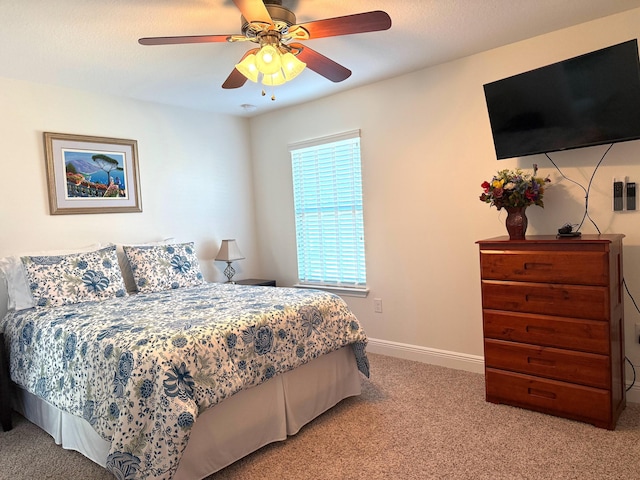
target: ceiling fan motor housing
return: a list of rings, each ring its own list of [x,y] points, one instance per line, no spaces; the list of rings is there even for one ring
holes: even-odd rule
[[[273,2],[266,0],[265,5],[266,8],[273,21],[276,30],[282,33],[286,33],[286,30],[291,26],[296,24],[296,16],[291,10],[281,5],[281,0],[273,0]],[[262,25],[253,25],[243,16],[241,16],[242,25],[241,29],[244,35],[251,37],[252,36],[257,36],[258,32],[263,30]]]

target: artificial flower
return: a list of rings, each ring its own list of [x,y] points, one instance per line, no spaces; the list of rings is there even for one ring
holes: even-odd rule
[[[546,178],[536,177],[537,169],[537,165],[534,164],[533,174],[523,172],[519,167],[513,170],[505,169],[497,172],[490,182],[484,181],[481,185],[483,192],[478,199],[495,207],[499,210],[503,208],[516,207],[527,207],[531,205],[537,205],[544,208],[543,197],[546,184],[551,182],[548,176]]]

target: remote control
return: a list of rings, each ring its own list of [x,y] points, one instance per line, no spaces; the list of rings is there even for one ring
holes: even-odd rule
[[[623,211],[623,181],[614,181],[613,186],[613,211]]]
[[[628,182],[626,185],[626,202],[627,210],[636,210],[636,186],[635,182]]]

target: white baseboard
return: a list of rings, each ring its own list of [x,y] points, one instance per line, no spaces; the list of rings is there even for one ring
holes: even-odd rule
[[[477,373],[484,373],[484,357],[436,349],[401,343],[369,338],[368,341],[367,351],[374,353],[437,365],[455,369],[469,371]]]
[[[632,387],[626,392],[626,398],[627,402],[632,403],[640,403],[640,386],[636,384]]]
[[[462,370],[478,373],[484,373],[484,357],[424,347],[420,346],[369,338],[368,341],[367,351],[374,353],[400,358]],[[634,403],[640,403],[640,385],[637,383],[626,392],[627,402]]]

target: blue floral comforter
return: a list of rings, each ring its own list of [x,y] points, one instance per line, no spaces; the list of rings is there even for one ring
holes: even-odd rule
[[[216,284],[206,284],[202,286],[50,308],[37,308],[8,313],[0,323],[0,328],[9,340],[11,376],[16,383],[62,410],[84,418],[111,446],[106,466],[119,479],[169,479],[173,476],[199,413],[241,390],[249,388],[333,350],[352,343],[359,370],[368,377],[368,363],[365,352],[366,338],[361,327],[342,299],[332,294],[313,290]]]

